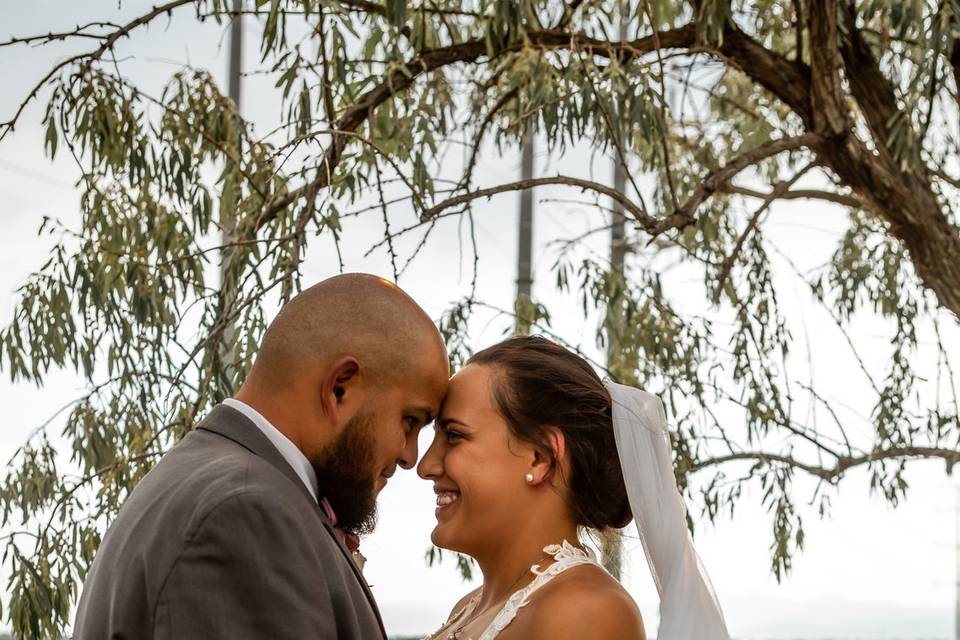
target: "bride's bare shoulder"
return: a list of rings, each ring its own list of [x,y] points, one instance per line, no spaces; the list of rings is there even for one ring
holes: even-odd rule
[[[461,598],[453,607],[448,617],[448,621],[461,611],[470,601],[473,598],[479,593],[481,588],[478,587]]]
[[[543,587],[531,600],[524,615],[517,618],[519,637],[535,640],[584,640],[590,638],[600,638],[622,640],[646,640],[640,611],[633,599],[625,589],[607,573],[596,567],[583,566],[570,569]]]

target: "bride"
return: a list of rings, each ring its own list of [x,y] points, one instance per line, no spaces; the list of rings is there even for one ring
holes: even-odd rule
[[[644,639],[645,634],[640,612],[627,591],[605,571],[579,537],[582,530],[620,528],[635,520],[661,600],[658,640],[729,640],[722,614],[686,529],[685,510],[674,479],[662,405],[656,397],[631,387],[601,381],[586,360],[540,337],[517,337],[477,353],[451,381],[433,442],[417,467],[420,476],[435,483],[437,525],[430,536],[435,545],[474,557],[483,574],[483,586],[463,597],[430,640]]]

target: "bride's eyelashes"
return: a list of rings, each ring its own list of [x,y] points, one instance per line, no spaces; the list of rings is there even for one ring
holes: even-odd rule
[[[441,432],[443,432],[448,444],[454,444],[464,439],[464,435],[457,431],[448,427],[444,427]]]

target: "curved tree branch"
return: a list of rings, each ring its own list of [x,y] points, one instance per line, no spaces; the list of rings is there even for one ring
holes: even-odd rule
[[[821,141],[820,135],[812,133],[807,133],[798,136],[774,140],[742,154],[704,178],[688,199],[678,209],[676,214],[692,220],[697,209],[705,201],[714,193],[725,188],[736,175],[746,168],[770,157],[786,151],[804,148],[816,149]]]
[[[836,484],[847,470],[862,465],[885,460],[900,460],[909,458],[928,459],[942,459],[949,469],[960,461],[960,451],[944,448],[918,447],[895,447],[887,449],[878,449],[860,456],[840,456],[833,466],[824,466],[805,463],[789,455],[764,452],[741,452],[718,456],[696,461],[691,466],[681,469],[685,473],[690,474],[712,467],[736,461],[752,461],[759,464],[781,463],[803,471],[832,484]]]
[[[427,221],[435,217],[446,209],[468,203],[476,199],[492,196],[501,193],[527,189],[550,184],[568,185],[585,190],[591,190],[611,198],[623,206],[626,211],[630,213],[643,229],[654,237],[670,229],[681,228],[693,222],[692,218],[685,218],[675,213],[663,218],[655,218],[647,214],[622,193],[605,185],[588,180],[564,176],[555,176],[518,181],[478,190],[447,199],[421,213],[421,221]]]
[[[812,199],[821,200],[853,208],[861,208],[862,204],[855,196],[827,191],[810,189],[789,189],[776,197],[781,200],[798,199]],[[772,194],[759,191],[738,185],[727,184],[717,191],[727,194],[738,195],[765,200]]]

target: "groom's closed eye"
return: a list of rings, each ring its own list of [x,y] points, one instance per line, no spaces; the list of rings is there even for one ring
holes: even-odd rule
[[[407,416],[404,418],[407,434],[411,433],[422,428],[423,424],[421,423],[421,419],[415,416]]]
[[[416,415],[411,414],[404,417],[404,421],[407,433],[409,434],[417,431],[434,420],[434,416],[428,410]]]

